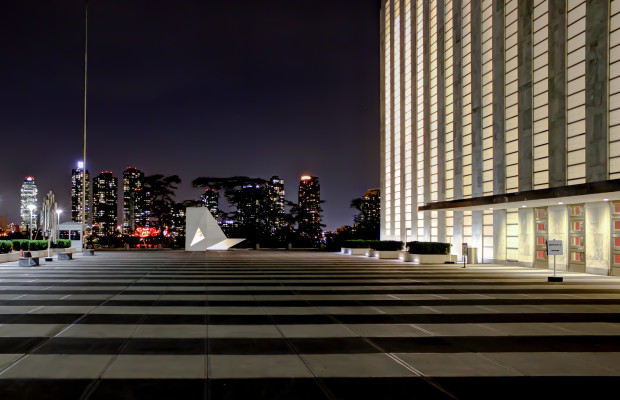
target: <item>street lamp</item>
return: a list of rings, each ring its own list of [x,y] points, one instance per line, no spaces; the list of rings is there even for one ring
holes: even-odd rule
[[[32,240],[32,235],[33,217],[33,212],[36,207],[35,205],[31,204],[26,207],[30,210],[30,240]]]
[[[63,211],[59,209],[56,210],[57,216],[57,227],[56,231],[57,235],[56,239],[58,240],[59,238],[59,231],[60,219],[60,215]]]

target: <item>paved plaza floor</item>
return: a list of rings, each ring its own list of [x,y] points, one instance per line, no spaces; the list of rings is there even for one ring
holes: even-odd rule
[[[314,252],[274,251],[242,251],[191,253],[181,251],[97,252],[96,256],[46,263],[34,268],[18,267],[16,262],[0,264],[0,399],[463,399],[614,398],[620,389],[620,282],[619,278],[566,273],[564,283],[547,283],[548,271],[491,265],[462,268],[458,265],[419,266],[401,262]]]

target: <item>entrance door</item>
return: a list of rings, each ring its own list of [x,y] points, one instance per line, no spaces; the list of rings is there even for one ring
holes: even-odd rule
[[[578,205],[569,205],[569,270],[576,272],[585,272],[585,209],[583,204]]]
[[[539,268],[548,269],[548,258],[546,248],[546,243],[548,239],[548,220],[547,207],[543,207],[534,209],[535,217],[535,254],[534,267]]]

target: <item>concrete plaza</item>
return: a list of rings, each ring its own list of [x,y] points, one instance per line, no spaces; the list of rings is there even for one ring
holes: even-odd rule
[[[620,389],[620,278],[562,272],[564,283],[546,283],[550,271],[491,265],[462,268],[458,265],[419,266],[401,262],[314,252],[260,251],[198,252],[168,251],[118,251],[48,263],[32,268],[18,267],[16,262],[0,264],[0,399],[418,399],[595,398],[611,396]]]

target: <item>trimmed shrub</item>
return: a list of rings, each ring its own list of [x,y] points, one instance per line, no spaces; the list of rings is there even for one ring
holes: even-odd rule
[[[345,240],[342,247],[347,248],[370,248],[369,240],[355,239],[357,240]]]
[[[370,247],[372,250],[381,251],[397,251],[402,250],[403,245],[403,241],[368,241],[372,243],[370,243]]]
[[[0,253],[8,253],[12,250],[13,246],[13,242],[9,240],[0,240]]]
[[[446,255],[450,254],[451,243],[433,242],[423,242],[413,241],[411,242],[407,242],[407,249],[410,254],[433,254]]]
[[[13,249],[16,251],[22,250],[27,251],[29,248],[29,240],[21,239],[16,239],[18,240],[13,240]]]
[[[67,248],[71,247],[71,240],[69,239],[58,239],[57,244],[56,242],[56,247],[61,248]]]
[[[369,240],[364,240],[360,239],[358,240],[348,240],[344,242],[342,247],[347,248],[363,248],[381,251],[396,251],[401,250],[403,246],[403,242],[399,241],[391,241]]]
[[[31,251],[43,250],[47,249],[47,243],[49,243],[45,240],[31,240],[33,241],[28,241],[28,250]]]

